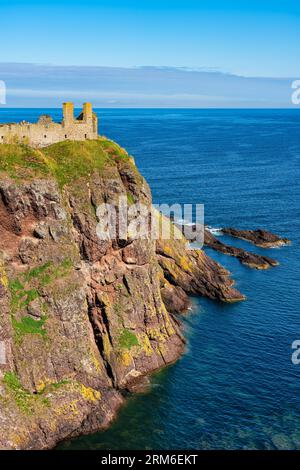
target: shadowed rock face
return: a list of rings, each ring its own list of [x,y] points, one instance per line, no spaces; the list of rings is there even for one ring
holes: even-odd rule
[[[93,142],[57,144],[47,148],[46,154],[26,148],[26,159],[22,161],[24,148],[1,145],[0,161],[0,340],[5,344],[6,364],[0,364],[0,449],[40,449],[53,447],[60,440],[107,427],[123,402],[122,389],[131,389],[140,378],[176,360],[182,352],[185,344],[179,321],[173,314],[184,310],[189,306],[188,294],[198,294],[229,302],[244,299],[233,287],[228,272],[200,250],[189,250],[186,241],[117,240],[101,241],[96,234],[97,218],[94,211],[101,202],[115,203],[122,196],[151,205],[151,196],[148,186],[125,151],[105,139]],[[64,169],[61,174],[56,161],[63,161]]]
[[[219,240],[215,237],[207,230],[205,230],[204,244],[209,247],[215,250],[230,256],[236,257],[241,263],[251,268],[260,269],[268,269],[279,264],[277,261],[269,257],[255,254],[256,253],[249,252],[243,249],[234,247],[230,245],[224,243]]]
[[[272,233],[265,230],[260,229],[254,230],[239,230],[232,228],[222,228],[222,232],[233,237],[242,239],[252,243],[257,246],[264,248],[269,248],[287,245],[291,243],[287,238],[282,238]]]

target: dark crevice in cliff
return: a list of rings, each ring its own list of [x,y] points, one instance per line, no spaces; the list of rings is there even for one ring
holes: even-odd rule
[[[156,253],[158,256],[162,256],[163,257],[174,261],[175,262],[174,258],[170,255],[166,253],[159,249],[156,249]]]
[[[6,207],[7,211],[11,212],[11,213],[13,212],[11,208],[10,207],[9,200],[7,196],[6,191],[2,188],[0,188],[0,197],[3,204]]]
[[[95,215],[95,216],[98,222],[97,211],[98,206],[96,202],[97,201],[95,201],[92,193],[90,193],[90,203]]]
[[[11,208],[8,200],[4,192],[0,189],[0,230],[2,231],[3,229],[8,232],[11,232],[15,235],[20,235],[21,231],[21,230],[13,215],[13,212]]]
[[[88,314],[91,326],[93,330],[95,342],[101,356],[103,360],[106,371],[108,376],[111,380],[114,387],[116,387],[116,379],[111,366],[109,362],[105,356],[103,338],[103,328],[105,328],[108,337],[111,345],[112,344],[112,340],[109,329],[109,324],[105,310],[105,306],[103,302],[100,302],[96,295],[91,304],[87,298],[88,304]]]
[[[125,287],[128,294],[131,295],[131,292],[130,287],[127,280],[126,275],[124,275],[123,278],[123,283]]]
[[[160,348],[158,348],[158,352],[160,356],[162,359],[164,365],[167,365],[167,363],[166,359],[165,359],[163,354]]]

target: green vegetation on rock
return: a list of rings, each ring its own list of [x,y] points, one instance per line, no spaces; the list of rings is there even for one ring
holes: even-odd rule
[[[49,284],[57,279],[64,277],[69,274],[72,268],[73,264],[71,259],[67,258],[58,264],[54,264],[54,263],[50,261],[41,266],[32,269],[26,272],[23,276],[24,280],[28,282],[33,279],[37,279],[40,287],[45,286]]]
[[[45,326],[47,318],[45,314],[47,310],[47,306],[40,294],[40,289],[49,284],[68,275],[72,268],[72,261],[68,257],[57,265],[50,261],[39,266],[33,268],[20,275],[18,278],[10,280],[8,285],[11,293],[10,311],[12,320],[12,324],[15,334],[15,338],[17,342],[21,341],[24,335],[32,334],[36,334],[45,338],[47,333]],[[23,315],[19,320],[15,317],[23,311],[25,311],[36,299],[39,299],[39,305],[41,312],[40,318],[34,318],[28,315]]]
[[[127,200],[129,205],[133,205],[135,202],[134,198],[132,194],[128,192],[127,195]]]
[[[41,152],[25,145],[9,144],[2,144],[0,147],[0,171],[5,171],[11,178],[21,179],[33,177],[40,177],[49,175],[50,170],[43,158]]]
[[[106,168],[114,165],[121,160],[131,162],[133,161],[127,152],[114,142],[103,137],[99,137],[97,140],[75,141],[66,141],[57,143],[41,149],[35,149],[23,144],[2,144],[0,147],[0,170],[6,173],[11,177],[17,180],[21,180],[48,176],[52,176],[58,183],[60,187],[72,183],[82,177],[89,177],[95,170],[101,172]]]
[[[119,345],[121,349],[130,349],[135,346],[138,346],[139,344],[138,340],[135,334],[133,333],[129,330],[125,328],[124,328],[119,338]]]
[[[50,262],[48,262],[40,266],[34,268],[26,272],[23,276],[23,277],[25,281],[29,281],[32,279],[40,277],[43,273],[49,269],[52,263]]]
[[[6,372],[4,376],[3,381],[6,386],[7,390],[12,394],[18,407],[24,412],[28,414],[32,412],[32,402],[33,396],[27,391],[23,388],[16,374],[12,372]]]
[[[25,308],[33,301],[39,297],[39,293],[35,288],[26,290],[20,280],[16,279],[9,283],[11,294],[11,312],[13,313],[17,311]]]
[[[49,388],[51,389],[52,388],[56,390],[70,383],[70,381],[66,379],[64,379],[60,381],[55,383],[50,384]]]
[[[66,142],[60,142],[45,148],[42,152],[46,155],[48,164],[51,168],[61,188],[62,187],[81,177],[89,176],[96,170],[102,172],[105,165],[109,165],[109,157],[107,153],[103,148],[98,141],[90,141],[80,142],[68,141]]]
[[[128,154],[125,149],[121,147],[115,142],[104,137],[99,137],[99,143],[100,141],[102,147],[108,155],[114,158],[114,160],[118,161],[123,160],[132,160],[132,159]]]
[[[50,399],[45,395],[49,392],[51,393],[57,391],[62,388],[69,385],[70,381],[67,379],[62,379],[61,381],[47,384],[40,390],[35,393],[31,393],[23,387],[18,376],[17,376],[15,372],[5,372],[3,379],[3,382],[6,388],[7,393],[11,395],[14,399],[18,408],[26,414],[33,414],[34,411],[37,411],[39,406],[43,406],[50,407]],[[77,388],[79,386],[76,384]]]
[[[46,334],[46,331],[44,327],[47,317],[45,316],[41,317],[38,321],[29,316],[23,316],[19,322],[13,316],[12,321],[12,325],[16,334],[16,337],[20,340],[23,335],[32,334],[38,334],[45,338]]]

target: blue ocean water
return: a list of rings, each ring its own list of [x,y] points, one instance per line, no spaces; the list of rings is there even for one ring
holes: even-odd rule
[[[98,110],[100,133],[117,141],[134,156],[138,167],[150,185],[155,203],[205,203],[205,222],[213,226],[233,226],[237,228],[265,228],[292,239],[292,246],[278,249],[263,250],[245,242],[224,237],[224,241],[273,257],[280,261],[280,266],[266,271],[256,271],[243,266],[235,259],[207,250],[211,256],[231,271],[239,290],[247,295],[247,301],[238,304],[225,305],[202,298],[193,299],[193,311],[183,318],[188,345],[186,353],[176,364],[153,376],[151,392],[130,398],[110,430],[61,444],[62,449],[300,449],[300,366],[291,364],[292,341],[300,338],[300,312],[299,305],[300,287],[299,264],[300,216],[300,110]],[[1,109],[0,122],[35,118],[43,111],[59,119],[59,110],[9,110]]]

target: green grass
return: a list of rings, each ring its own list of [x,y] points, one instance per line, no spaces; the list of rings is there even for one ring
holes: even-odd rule
[[[28,282],[32,279],[40,277],[44,272],[50,268],[51,264],[51,262],[48,262],[40,266],[34,268],[26,272],[23,276],[24,280],[27,282]]]
[[[21,410],[27,414],[30,414],[32,411],[32,404],[33,396],[27,391],[23,388],[16,374],[12,372],[6,372],[4,375],[3,381],[7,388],[9,392],[11,392],[14,398],[17,405]]]
[[[128,192],[127,195],[127,200],[129,205],[133,205],[135,202],[135,201],[132,194]]]
[[[18,144],[2,144],[0,147],[0,171],[4,171],[12,177],[18,180],[22,180],[46,176],[53,176],[57,181],[61,188],[76,181],[82,177],[88,177],[92,175],[94,171],[98,171],[102,174],[104,169],[115,165],[118,161],[123,160],[130,161],[130,157],[125,150],[121,148],[118,144],[103,137],[96,140],[76,141],[65,141],[57,143],[41,149],[34,149],[26,145]]]
[[[66,379],[64,379],[60,381],[55,383],[52,383],[49,387],[54,389],[55,390],[56,390],[70,383],[70,380]]]
[[[119,338],[119,345],[121,349],[130,349],[135,346],[138,346],[139,344],[138,340],[135,334],[133,333],[129,330],[125,328],[124,328]]]
[[[116,143],[115,142],[104,137],[99,137],[99,141],[102,147],[106,152],[109,156],[113,157],[116,161],[123,160],[129,160],[130,158],[126,150],[121,147]]]
[[[17,321],[14,316],[12,319],[12,325],[16,335],[16,337],[19,341],[25,335],[31,334],[36,335],[34,334],[40,335],[45,338],[47,332],[45,328],[45,323],[48,317],[44,316],[39,320],[36,320],[29,316],[23,316],[20,321]]]
[[[9,287],[11,292],[11,312],[15,312],[21,310],[25,308],[33,301],[39,297],[39,293],[35,288],[27,290],[26,291],[24,287],[18,279],[17,279],[9,283]]]
[[[9,144],[2,144],[0,147],[0,171],[4,171],[9,174],[12,178],[21,179],[33,177],[40,177],[49,175],[50,170],[46,162],[45,162],[41,152],[25,145]]]
[[[24,285],[21,283],[19,279],[14,279],[9,282],[9,287],[11,291],[11,292],[16,293],[24,289]]]
[[[79,142],[70,141],[54,144],[44,149],[43,152],[49,160],[49,163],[60,187],[63,187],[68,184],[72,183],[82,177],[88,177],[92,175],[95,170],[103,172],[104,167],[111,164],[109,156],[99,141],[95,140],[91,140],[91,141]]]
[[[4,376],[4,382],[10,389],[15,390],[21,388],[21,386],[18,377],[12,372],[6,372]]]
[[[57,279],[67,276],[70,272],[73,266],[72,259],[67,258],[60,263],[56,265],[50,261],[41,266],[32,269],[28,271],[23,275],[22,280],[24,279],[27,282],[29,282],[35,278],[39,287],[43,287],[50,284]]]

